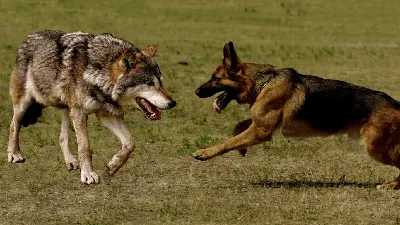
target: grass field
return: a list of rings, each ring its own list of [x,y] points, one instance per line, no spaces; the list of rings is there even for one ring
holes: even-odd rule
[[[222,48],[226,42],[233,41],[241,61],[267,63],[280,67],[293,67],[301,73],[318,75],[325,78],[339,79],[383,91],[400,101],[400,1],[326,0],[285,0],[209,1],[205,0],[105,1],[88,0],[48,1],[2,0],[0,4],[0,145],[2,149],[0,164],[0,224],[274,224],[400,224],[400,191],[380,191],[375,189],[376,184],[389,181],[398,175],[398,170],[373,161],[359,144],[344,136],[306,139],[286,139],[277,133],[272,142],[252,147],[244,158],[235,151],[205,162],[195,161],[189,153],[230,137],[235,123],[248,117],[248,107],[232,102],[222,114],[217,116],[212,110],[212,99],[198,99],[194,93],[195,89],[208,79],[222,58]],[[104,171],[105,165],[120,148],[119,141],[92,116],[88,122],[94,165],[101,176],[101,184],[88,186],[80,183],[79,171],[67,172],[58,142],[60,126],[60,112],[55,109],[47,109],[36,125],[21,130],[21,149],[27,160],[22,164],[13,165],[6,162],[9,124],[12,112],[8,90],[9,76],[15,63],[15,56],[21,42],[29,33],[45,29],[102,33],[107,32],[123,38],[141,48],[157,43],[159,47],[156,59],[164,76],[165,85],[178,103],[177,107],[163,114],[162,121],[150,122],[138,111],[131,109],[126,113],[126,122],[136,141],[136,149],[127,164],[113,177],[107,177]],[[76,142],[72,130],[70,136],[71,148],[76,150]],[[188,66],[179,65],[180,60],[188,62]]]

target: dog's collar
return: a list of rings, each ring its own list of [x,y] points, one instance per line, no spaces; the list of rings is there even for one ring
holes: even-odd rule
[[[255,101],[258,96],[265,87],[274,76],[274,75],[265,76],[263,73],[264,76],[260,75],[256,76],[255,79],[256,82],[253,94],[253,102]]]

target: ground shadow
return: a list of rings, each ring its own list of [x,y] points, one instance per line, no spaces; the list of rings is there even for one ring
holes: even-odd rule
[[[306,181],[302,180],[286,181],[275,181],[267,179],[259,181],[250,183],[253,187],[266,188],[302,188],[306,187],[313,188],[336,188],[350,186],[350,187],[363,188],[375,188],[377,184],[377,183],[358,182],[336,181],[329,182],[317,181]]]

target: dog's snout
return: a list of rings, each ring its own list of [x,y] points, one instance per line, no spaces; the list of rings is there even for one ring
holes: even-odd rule
[[[211,88],[212,89],[207,88],[199,87],[195,92],[196,95],[201,98],[205,98],[209,97],[213,95],[217,92],[217,89],[215,89],[215,90]]]
[[[169,109],[170,109],[176,106],[176,101],[172,100],[168,105]]]
[[[196,95],[200,97],[201,95],[201,90],[199,87],[195,92]]]

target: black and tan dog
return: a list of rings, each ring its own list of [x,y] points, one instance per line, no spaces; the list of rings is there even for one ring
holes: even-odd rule
[[[212,75],[211,79],[196,90],[196,94],[202,98],[209,97],[219,92],[224,91],[214,101],[214,108],[218,113],[226,107],[230,101],[235,99],[240,104],[250,104],[250,111],[251,119],[243,121],[237,124],[234,131],[235,136],[212,147],[196,151],[193,155],[196,159],[205,160],[235,149],[239,150],[242,155],[246,155],[246,147],[270,140],[275,130],[281,128],[283,135],[288,137],[301,136],[324,136],[345,133],[352,137],[362,137],[364,145],[373,158],[382,163],[400,168],[400,103],[384,93],[336,80],[325,79],[309,75],[302,75],[290,68],[277,69],[273,66],[265,64],[244,63],[240,61],[234,49],[233,43],[231,42],[223,47],[224,58],[222,63]],[[400,176],[393,182],[377,186],[377,188],[388,189],[400,189]]]

